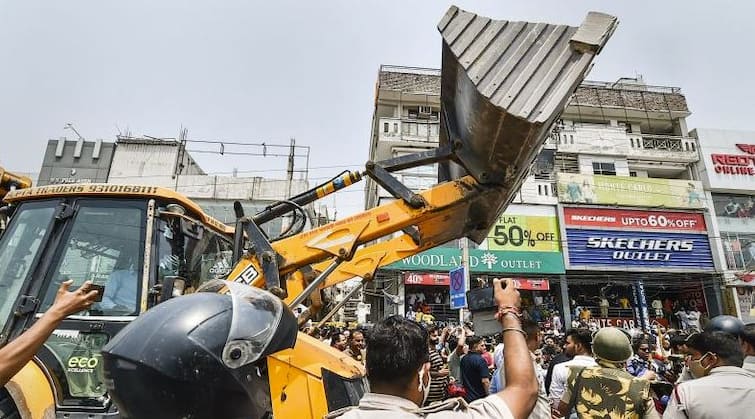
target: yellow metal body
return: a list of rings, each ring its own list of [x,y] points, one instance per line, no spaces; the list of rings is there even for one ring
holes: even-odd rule
[[[32,187],[32,180],[26,176],[20,175],[7,171],[0,167],[0,198],[6,195],[10,191],[14,189],[24,189]]]
[[[274,417],[291,418],[322,418],[328,411],[324,387],[322,381],[322,370],[326,369],[343,377],[351,378],[364,376],[364,369],[362,365],[348,356],[303,333],[299,334],[294,348],[275,353],[267,358],[270,389]]]
[[[286,284],[287,303],[299,296],[312,278],[300,269],[309,266],[316,274],[338,258],[343,261],[319,288],[328,287],[357,276],[370,279],[377,268],[462,236],[471,228],[466,223],[468,211],[476,205],[487,205],[500,199],[501,189],[478,185],[470,176],[461,179],[437,185],[421,194],[427,205],[419,209],[413,208],[398,200],[333,223],[272,243],[273,250],[279,255],[279,271]],[[322,368],[346,378],[364,377],[364,370],[360,364],[317,340],[300,333],[295,348],[268,356],[269,378],[273,411],[276,417],[320,418],[328,411],[322,377]],[[152,186],[91,184],[48,186],[11,191],[4,199],[9,202],[68,196],[137,197],[173,202],[182,205],[192,217],[216,230],[230,234],[233,230],[205,214],[198,205],[174,191]],[[51,390],[43,374],[28,377],[19,387],[23,389],[32,388],[50,396],[45,403],[51,400]],[[254,255],[243,257],[228,277],[233,280],[252,265],[261,274],[261,264]],[[408,227],[415,228],[418,233],[418,243],[403,233],[389,240],[375,243],[377,239],[387,237]],[[262,274],[251,284],[262,288],[266,282]]]
[[[47,377],[37,363],[32,361],[28,363],[6,384],[6,388],[13,399],[20,415],[22,419],[43,419],[55,417],[55,405],[53,392]]]

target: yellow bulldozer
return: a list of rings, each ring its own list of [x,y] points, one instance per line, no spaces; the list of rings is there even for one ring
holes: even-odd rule
[[[18,189],[23,189],[32,187],[32,181],[29,177],[6,171],[4,168],[0,167],[0,200],[9,192]],[[0,234],[4,231],[7,221],[7,216],[4,212],[0,211]]]
[[[438,149],[366,164],[364,172],[346,174],[248,217],[236,204],[237,224],[232,228],[206,215],[198,205],[174,191],[153,186],[105,184],[75,184],[16,189],[4,196],[10,222],[0,242],[0,339],[3,345],[20,334],[50,307],[60,283],[70,278],[78,286],[88,279],[103,288],[101,299],[86,311],[66,318],[31,362],[0,391],[0,418],[234,417],[319,418],[330,411],[357,403],[366,387],[364,368],[347,356],[297,330],[323,306],[323,289],[354,277],[369,281],[378,268],[454,239],[465,237],[480,242],[516,193],[559,114],[618,23],[613,16],[591,12],[579,27],[489,19],[452,6],[437,25],[442,37],[441,132]],[[281,237],[269,238],[261,226],[365,178],[369,177],[395,197],[395,201],[308,231],[293,231]],[[391,173],[426,164],[439,164],[439,184],[415,194]],[[309,308],[296,319],[289,308],[302,304]]]

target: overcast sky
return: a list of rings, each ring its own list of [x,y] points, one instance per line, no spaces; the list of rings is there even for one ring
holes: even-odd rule
[[[610,81],[640,73],[649,84],[681,87],[693,113],[688,126],[754,130],[755,103],[753,3],[748,1],[550,1],[516,0],[443,2],[395,0],[367,1],[119,1],[0,1],[0,164],[11,171],[39,172],[47,139],[75,135],[62,127],[70,121],[86,139],[114,140],[119,131],[162,137],[176,137],[181,126],[188,128],[188,138],[285,144],[294,137],[299,145],[310,146],[309,177],[316,183],[344,169],[359,169],[367,158],[376,76],[380,64],[432,67],[440,66],[441,38],[435,26],[450,4],[493,18],[578,25],[590,9],[617,15],[622,23],[598,59],[588,79]],[[196,154],[199,163],[208,173],[228,173],[236,167],[242,175],[285,176],[285,159],[219,156],[214,154]],[[361,185],[326,202],[330,207],[336,202],[340,217],[363,208]]]

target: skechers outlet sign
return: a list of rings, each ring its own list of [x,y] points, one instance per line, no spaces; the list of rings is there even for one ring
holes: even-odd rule
[[[703,214],[653,211],[599,209],[565,207],[564,212],[568,253],[568,269],[619,269],[699,271],[711,271],[714,267]]]

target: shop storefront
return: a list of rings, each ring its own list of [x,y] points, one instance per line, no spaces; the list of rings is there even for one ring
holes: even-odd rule
[[[546,321],[551,314],[560,310],[558,276],[564,273],[563,255],[560,251],[560,238],[554,206],[511,205],[492,229],[482,249],[469,249],[470,288],[489,286],[491,278],[503,276],[515,278],[528,313],[536,320]],[[398,274],[403,285],[399,292],[403,303],[400,313],[432,313],[436,321],[457,322],[459,317],[458,310],[450,309],[449,271],[463,265],[463,251],[456,247],[439,247],[406,258],[387,267]]]
[[[714,287],[715,267],[705,218],[703,212],[681,211],[663,211],[580,206],[565,206],[560,208],[562,232],[567,244],[564,251],[572,318],[604,326],[611,325],[647,327],[657,324],[678,326],[676,313],[683,309],[694,311],[704,318],[709,310],[704,288]]]
[[[720,238],[720,242],[726,287],[724,301],[728,314],[737,315],[745,321],[755,321],[755,308],[752,302],[752,297],[755,284],[755,132],[704,129],[692,131],[699,140],[702,158],[698,168],[703,183],[710,192],[710,197]]]

